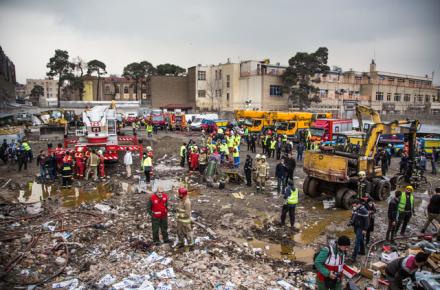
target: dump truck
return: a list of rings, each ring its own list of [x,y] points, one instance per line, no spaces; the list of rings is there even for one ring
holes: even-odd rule
[[[368,131],[362,144],[357,153],[353,146],[349,146],[349,142],[348,137],[342,144],[340,141],[334,146],[332,150],[316,150],[306,151],[303,166],[304,171],[307,175],[303,184],[303,192],[310,197],[317,197],[323,192],[335,196],[336,207],[341,207],[346,209],[350,209],[356,195],[358,176],[358,171],[365,171],[368,179],[371,183],[372,187],[370,195],[376,200],[385,200],[389,195],[392,185],[388,177],[382,176],[381,167],[374,164],[374,159],[377,149],[377,143],[381,134],[395,134],[400,130],[402,125],[411,124],[407,133],[410,146],[410,156],[411,160],[415,160],[416,133],[419,125],[419,121],[401,120],[403,121],[396,120],[389,123],[385,123],[380,120],[379,114],[370,108],[362,106],[357,106],[356,110],[360,127],[363,128],[362,114],[366,114],[370,115],[374,123]],[[336,137],[340,138],[341,134]]]

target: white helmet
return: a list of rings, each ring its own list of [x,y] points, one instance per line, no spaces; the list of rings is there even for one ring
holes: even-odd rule
[[[98,150],[98,154],[102,155],[103,153],[103,151],[102,150]]]
[[[366,177],[366,172],[364,171],[359,171],[358,174],[358,176],[364,178],[362,177]]]
[[[262,154],[261,159],[266,160],[266,156],[264,154],[263,156]]]
[[[261,157],[261,155],[260,154],[256,154],[255,158],[258,159],[262,158]]]

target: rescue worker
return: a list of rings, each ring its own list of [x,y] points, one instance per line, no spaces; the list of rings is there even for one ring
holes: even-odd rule
[[[186,150],[186,144],[184,141],[181,147],[180,145],[180,165],[181,167],[185,167]]]
[[[414,284],[416,281],[415,274],[427,261],[430,255],[424,252],[420,252],[415,255],[411,254],[405,257],[395,259],[389,263],[385,269],[385,272],[390,282],[388,289],[393,290],[406,289],[402,281],[409,277]]]
[[[410,186],[406,186],[405,191],[400,197],[398,207],[398,219],[395,231],[397,233],[401,225],[400,235],[404,235],[406,230],[406,228],[414,212],[414,198],[413,191],[414,191],[413,187],[409,185]]]
[[[221,162],[224,163],[228,161],[229,157],[229,150],[225,140],[223,140],[221,145],[220,146]]]
[[[26,169],[27,171],[27,167],[28,159],[26,153],[24,150],[22,145],[20,145],[17,149],[16,155],[17,154],[18,169],[19,173],[22,169],[23,166],[25,171]]]
[[[178,189],[179,201],[177,211],[177,228],[178,242],[176,246],[179,248],[185,246],[185,238],[187,241],[189,246],[194,246],[194,240],[192,227],[191,214],[191,203],[189,198],[187,189],[183,187]]]
[[[48,171],[51,182],[53,182],[56,180],[57,174],[57,162],[56,158],[55,153],[53,150],[50,155],[47,159],[46,163],[47,167],[47,171]]]
[[[252,167],[253,169],[252,163],[252,159],[250,155],[248,155],[247,154],[246,159],[244,166],[244,171],[246,179],[246,184],[249,188],[252,184]]]
[[[105,178],[105,164],[104,166],[105,158],[102,150],[99,150],[98,153],[99,160],[99,164],[98,168],[99,170],[99,174],[101,178]]]
[[[75,158],[75,168],[76,174],[78,179],[82,179],[84,177],[85,167],[85,163],[83,151],[83,147],[78,147],[76,152],[74,156]]]
[[[63,165],[61,175],[62,173],[62,187],[66,188],[67,187],[71,187],[72,183],[72,176],[73,172],[72,165],[71,163],[64,163]]]
[[[72,165],[73,163],[73,159],[71,153],[70,155],[70,151],[66,151],[65,155],[62,160],[63,161],[63,165],[64,164],[68,163]]]
[[[287,214],[287,211],[289,214],[289,218],[292,231],[293,230],[295,230],[295,212],[296,206],[298,203],[298,190],[294,185],[292,180],[288,180],[288,185],[285,189],[283,193],[284,203],[282,208],[281,217],[281,226],[284,226]]]
[[[277,193],[279,194],[283,193],[284,195],[284,191],[286,187],[287,181],[287,168],[285,165],[284,160],[280,160],[280,162],[276,165],[275,172],[275,176],[277,179]]]
[[[366,197],[368,198],[364,198],[365,202],[365,206],[369,213],[369,225],[366,232],[365,237],[365,246],[367,247],[370,242],[371,234],[374,230],[375,220],[375,215],[377,211],[376,207],[372,198],[370,197]]]
[[[440,223],[440,187],[435,188],[435,194],[431,195],[430,201],[427,207],[428,218],[422,230],[421,229],[421,233],[425,232],[432,221],[435,220]],[[437,240],[440,240],[440,235],[437,235]]]
[[[201,154],[200,152],[199,157],[198,164],[199,162],[198,168],[199,166],[199,171],[202,175],[203,174],[208,162],[208,157],[207,148],[205,147],[201,149]]]
[[[371,192],[371,183],[367,180],[365,171],[359,171],[358,176],[357,192],[357,196],[355,196],[359,199],[366,197],[369,197]]]
[[[250,137],[250,149],[252,153],[256,153],[256,148],[257,136],[255,134],[251,134]]]
[[[364,236],[369,226],[369,213],[367,209],[361,201],[357,199],[353,203],[353,211],[351,219],[349,225],[352,225],[355,233],[355,245],[352,256],[352,261],[356,263],[357,256],[358,254],[365,255],[365,249]]]
[[[345,261],[346,253],[350,245],[350,239],[346,236],[340,236],[337,241],[332,243],[327,246],[321,248],[318,254],[314,260],[314,265],[317,270],[317,274],[316,281],[318,290],[342,290],[342,272],[345,265]]]
[[[305,149],[305,146],[303,142],[300,142],[297,147],[297,161],[302,161],[303,157],[303,153]]]
[[[127,178],[130,178],[131,176],[131,165],[133,164],[132,153],[127,146],[126,151],[126,152],[124,156],[124,160],[123,161],[126,168]]]
[[[259,190],[263,191],[265,190],[265,186],[266,180],[268,177],[269,170],[269,166],[267,162],[266,161],[266,156],[264,155],[262,155],[259,163],[257,163],[257,169],[256,167],[257,175],[257,191]]]
[[[146,127],[147,135],[150,139],[152,136],[153,131],[153,127],[151,123],[149,123],[151,122],[147,123]]]
[[[95,149],[92,149],[86,163],[87,167],[86,172],[86,180],[90,179],[89,178],[90,172],[92,172],[93,176],[93,180],[96,181],[98,177],[97,176],[98,172],[99,158],[96,154],[96,153]]]
[[[270,149],[268,158],[273,157],[271,158],[275,158],[275,154],[277,141],[276,141],[274,137],[271,139],[270,140],[270,145],[269,149]]]
[[[152,170],[152,165],[153,167],[152,161],[153,153],[149,151],[146,157],[143,161],[142,167],[146,178],[146,183],[150,183]]]
[[[234,164],[234,168],[238,168],[240,164],[240,155],[239,146],[236,146],[233,150],[233,156]]]
[[[159,229],[160,229],[164,243],[170,243],[168,235],[168,196],[163,192],[163,188],[159,187],[155,193],[150,196],[147,206],[147,212],[151,215],[152,227],[153,242],[156,246],[160,245],[159,233]]]
[[[194,146],[190,155],[190,170],[193,171],[197,171],[199,166],[199,158],[198,147],[196,146]]]
[[[280,160],[281,158],[281,154],[283,147],[284,145],[285,147],[285,144],[279,136],[276,144],[276,156],[277,160]]]
[[[33,156],[32,149],[27,140],[28,139],[24,139],[22,142],[22,145],[27,161],[32,163],[33,159]]]

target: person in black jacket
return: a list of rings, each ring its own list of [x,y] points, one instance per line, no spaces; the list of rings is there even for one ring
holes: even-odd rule
[[[421,229],[421,233],[424,233],[427,229],[430,223],[434,220],[435,220],[440,223],[440,187],[439,187],[435,189],[435,193],[431,198],[427,208],[428,218],[422,230]],[[440,236],[438,234],[437,236],[437,240],[440,240]]]
[[[278,194],[283,193],[286,186],[288,173],[287,175],[288,170],[286,166],[285,165],[284,160],[280,160],[280,161],[277,165],[275,171],[275,176],[277,179],[277,192]]]
[[[353,226],[356,238],[355,239],[355,245],[352,257],[352,261],[355,262],[358,254],[364,255],[365,251],[364,236],[369,226],[369,214],[368,210],[359,200],[355,200],[353,204],[353,211],[350,223]]]
[[[47,158],[46,163],[47,170],[51,181],[53,182],[56,180],[57,174],[57,160],[54,152],[51,152],[50,156]]]
[[[256,134],[251,134],[250,137],[250,149],[252,153],[255,153],[256,151],[256,144],[257,138]]]
[[[287,178],[293,180],[295,168],[296,168],[296,163],[295,159],[294,159],[292,154],[290,154],[285,157],[284,158],[285,164],[287,168]]]
[[[367,209],[369,213],[369,224],[365,237],[365,246],[369,245],[371,234],[374,230],[375,220],[375,214],[377,211],[375,204],[372,198],[370,197],[369,197],[365,199],[365,206]]]
[[[246,179],[247,185],[249,188],[252,184],[252,177],[251,179],[252,171],[252,161],[253,161],[250,155],[247,155],[246,160],[244,166],[244,171]]]
[[[395,191],[395,195],[393,199],[389,202],[388,209],[388,227],[386,235],[386,240],[393,243],[394,241],[395,229],[397,221],[398,215],[398,205],[401,194],[402,194],[401,191]]]

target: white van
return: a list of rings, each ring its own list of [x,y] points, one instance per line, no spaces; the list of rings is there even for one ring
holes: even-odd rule
[[[218,114],[199,114],[201,115],[196,115],[196,116],[192,122],[190,128],[192,130],[201,130],[201,125],[203,120],[214,120],[218,119]]]

